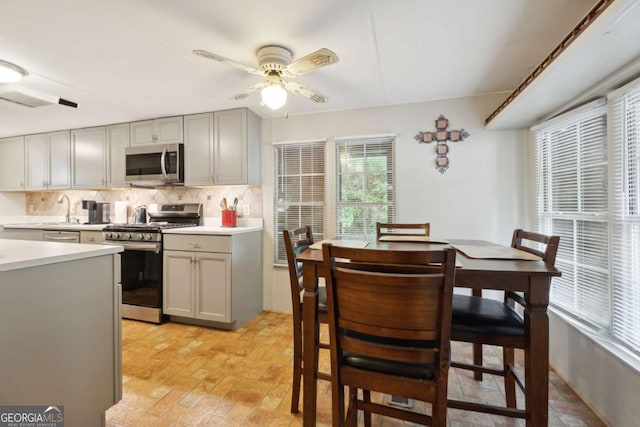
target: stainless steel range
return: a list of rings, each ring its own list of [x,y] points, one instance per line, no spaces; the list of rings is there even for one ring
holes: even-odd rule
[[[117,244],[123,246],[124,251],[121,255],[122,301],[122,318],[141,320],[156,323],[161,323],[163,319],[162,312],[163,275],[162,252],[163,230],[179,227],[186,227],[202,225],[203,221],[202,212],[202,205],[198,203],[160,205],[159,212],[149,213],[150,223],[122,224],[112,224],[103,228],[104,244]]]

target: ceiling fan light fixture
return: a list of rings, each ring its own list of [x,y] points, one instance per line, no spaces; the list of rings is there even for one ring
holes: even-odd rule
[[[275,84],[270,84],[261,90],[261,95],[262,101],[267,107],[271,109],[276,110],[284,106],[287,100],[287,92],[279,82]]]
[[[6,61],[0,59],[0,84],[7,83],[14,83],[19,81],[28,74],[24,69],[16,65]]]

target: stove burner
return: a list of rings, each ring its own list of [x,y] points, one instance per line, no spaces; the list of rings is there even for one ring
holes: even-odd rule
[[[137,224],[113,224],[105,226],[103,230],[134,230],[138,229],[159,230],[164,229],[186,227],[191,227],[196,226],[199,224],[183,223],[154,222],[149,223]]]
[[[161,230],[168,229],[186,227],[194,227],[202,224],[202,205],[197,203],[187,203],[183,204],[161,205],[160,211],[156,213],[150,214],[152,222],[146,223],[118,224],[111,224],[104,227],[103,230],[105,240],[110,241],[153,242],[162,242]]]

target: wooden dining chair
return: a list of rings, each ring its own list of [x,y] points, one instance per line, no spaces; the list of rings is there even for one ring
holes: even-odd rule
[[[429,237],[430,229],[430,223],[386,223],[376,222],[376,237],[379,241],[380,237],[389,235],[394,236],[409,236],[424,235],[425,237]]]
[[[304,288],[302,277],[302,264],[297,261],[297,257],[314,243],[312,230],[311,226],[304,226],[293,230],[283,230],[284,243],[287,256],[292,302],[293,332],[293,375],[291,409],[291,413],[297,413],[298,409],[302,375],[303,371],[303,361],[302,342],[303,338],[302,323],[302,314],[303,304],[301,300],[301,294]],[[318,287],[318,323],[328,324],[326,287]],[[318,371],[318,367],[316,366],[317,377],[327,381],[331,379],[330,374]],[[329,349],[329,344],[319,342],[319,337],[316,337],[317,346],[314,350],[318,353],[320,348]]]
[[[338,247],[325,243],[323,253],[327,291],[331,355],[333,426],[356,426],[358,409],[364,411],[365,426],[371,426],[371,412],[424,425],[446,426],[448,369],[449,371],[451,303],[455,271],[455,249],[431,251],[393,251]],[[371,391],[400,396],[431,403],[431,414],[427,415],[371,402]],[[348,408],[345,415],[344,402],[344,386],[349,388]],[[420,271],[417,266],[425,266],[430,271]],[[358,398],[358,390],[362,390],[362,398]]]
[[[483,373],[504,377],[504,387],[507,411],[500,407],[457,401],[448,401],[451,407],[502,415],[521,416],[526,415],[527,408],[523,411],[517,411],[516,394],[516,384],[526,394],[525,385],[515,369],[514,348],[524,349],[525,361],[529,358],[529,352],[536,350],[526,348],[524,317],[515,309],[515,303],[526,309],[526,300],[518,293],[509,291],[505,293],[503,301],[496,300],[482,297],[481,290],[474,290],[472,295],[453,295],[451,340],[472,343],[474,348],[472,364],[452,361],[451,367],[472,370],[477,380],[482,380]],[[539,256],[547,265],[554,266],[559,243],[559,236],[548,236],[516,229],[512,238],[512,247]],[[503,347],[503,363],[501,367],[484,366],[482,358],[482,348],[484,344]]]

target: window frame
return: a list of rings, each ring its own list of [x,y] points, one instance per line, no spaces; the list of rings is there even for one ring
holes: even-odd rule
[[[358,239],[375,237],[375,222],[395,222],[397,209],[396,202],[396,156],[397,134],[379,134],[336,138],[334,151],[335,157],[334,165],[335,191],[335,207],[333,212],[336,238]],[[375,157],[368,154],[371,150],[380,152],[377,157],[381,155],[386,156],[386,165],[379,174],[385,174],[387,188],[385,201],[365,201],[372,192],[367,190],[369,179],[375,172],[371,172],[369,168],[374,165],[375,160],[367,161]],[[347,233],[343,231],[342,221],[344,208],[355,208],[363,213],[363,223],[356,227],[356,232]],[[342,199],[343,195],[347,190],[343,185],[346,180],[342,177],[349,176],[360,176],[362,180],[361,189],[363,193],[360,201]],[[346,154],[360,154],[356,151],[361,148],[362,171],[344,171],[341,156],[341,149],[350,149]],[[376,207],[387,213],[385,218],[374,218]]]
[[[273,215],[274,236],[273,243],[273,261],[275,266],[287,266],[287,261],[282,232],[285,229],[293,229],[307,225],[311,225],[315,240],[323,240],[326,230],[326,191],[327,161],[326,157],[327,149],[327,140],[323,139],[316,140],[273,143],[273,194],[274,198]],[[300,168],[299,173],[290,173],[280,174],[279,166],[287,150],[290,157],[296,149],[299,153],[299,159],[297,163]],[[302,172],[303,163],[302,150],[312,148],[319,149],[323,152],[317,157],[307,159],[307,163],[313,167],[311,172]],[[292,195],[296,189],[292,188],[292,193],[281,198],[284,184],[283,180],[292,178],[299,178],[299,183],[297,187],[297,196]],[[312,190],[309,194],[303,186],[303,180],[314,179],[321,177],[322,187],[320,193]],[[290,214],[289,209],[293,207],[298,209],[297,220],[282,219],[281,214]],[[322,167],[321,171],[315,170],[319,160]],[[310,221],[304,220],[304,216],[311,219]],[[309,197],[313,200],[302,200]],[[316,197],[322,195],[321,200]],[[302,214],[306,211],[307,215]]]
[[[607,348],[617,348],[616,354],[624,359],[631,354],[635,361],[630,363],[636,367],[640,356],[640,318],[637,314],[637,308],[640,304],[640,201],[637,197],[640,193],[640,78],[623,87],[609,93],[606,100],[600,99],[568,112],[531,128],[533,136],[533,171],[535,178],[535,205],[534,219],[540,232],[547,234],[559,234],[548,219],[555,216],[545,213],[545,196],[551,192],[545,185],[550,183],[541,176],[543,153],[540,148],[541,140],[539,133],[540,128],[552,126],[567,120],[580,120],[591,110],[603,115],[606,121],[604,141],[607,159],[606,183],[607,197],[606,212],[578,215],[565,212],[554,212],[556,218],[578,221],[584,219],[603,222],[606,226],[607,238],[606,252],[600,253],[600,258],[606,258],[606,291],[603,295],[608,311],[606,319],[594,322],[590,317],[593,313],[574,312],[557,303],[555,293],[560,282],[571,274],[563,260],[562,249],[569,247],[575,253],[575,248],[561,236],[556,266],[564,275],[553,279],[549,306],[564,315],[595,337],[609,343]],[[631,119],[625,115],[627,111],[618,104],[630,93],[635,95],[633,115]],[[633,146],[629,147],[631,137],[626,133],[629,126],[633,126]],[[576,280],[593,281],[593,277],[584,277]],[[580,149],[574,148],[576,157],[580,157]],[[583,264],[590,265],[588,258]]]

